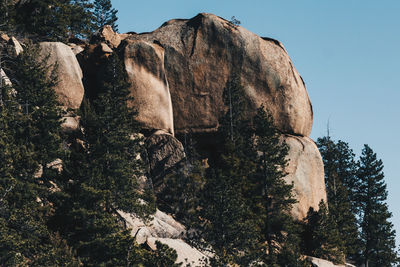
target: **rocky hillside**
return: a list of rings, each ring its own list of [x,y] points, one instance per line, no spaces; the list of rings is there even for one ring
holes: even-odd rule
[[[182,142],[187,132],[193,132],[203,157],[207,158],[212,154],[216,131],[219,120],[227,108],[223,101],[223,92],[229,79],[239,72],[246,93],[245,97],[251,108],[250,112],[255,112],[260,105],[264,105],[272,115],[283,140],[289,145],[289,151],[286,181],[294,184],[294,192],[298,202],[292,210],[292,215],[301,221],[311,206],[316,210],[321,199],[326,201],[323,163],[319,152],[314,142],[309,137],[312,128],[313,118],[312,106],[303,80],[293,65],[287,52],[281,42],[265,37],[260,37],[243,28],[214,15],[202,13],[189,20],[170,20],[151,33],[131,33],[119,34],[112,31],[111,27],[104,27],[88,43],[78,41],[74,43],[46,42],[41,43],[42,53],[50,55],[50,63],[57,63],[59,81],[56,91],[60,101],[65,108],[79,109],[85,95],[89,97],[96,94],[96,80],[102,73],[98,71],[103,59],[116,52],[123,60],[131,85],[130,91],[134,99],[133,105],[138,109],[138,121],[143,123],[147,140],[150,169],[155,189],[163,185],[163,177],[165,173],[184,158]],[[159,211],[154,219],[158,222],[150,226],[132,219],[130,214],[122,214],[134,229],[133,234],[139,238],[140,242],[155,242],[151,238],[160,238],[176,249],[182,260],[186,244],[176,243],[185,228]],[[3,35],[2,40],[14,54],[23,49],[16,39]],[[78,118],[67,116],[64,125],[65,130],[72,131],[77,130]],[[195,261],[204,255],[189,252],[189,255],[197,255]]]
[[[108,27],[103,28],[90,44],[67,44],[46,42],[41,44],[44,53],[50,53],[52,62],[57,62],[59,67],[60,82],[56,90],[62,103],[68,108],[78,108],[83,98],[85,89],[88,95],[95,94],[97,70],[103,58],[112,53],[119,53],[123,60],[132,85],[131,90],[139,114],[138,118],[152,135],[175,135],[179,138],[189,131],[193,131],[198,138],[199,146],[207,150],[212,150],[213,135],[218,127],[218,120],[226,109],[223,103],[223,91],[229,78],[240,71],[242,84],[245,85],[246,98],[254,112],[262,103],[273,116],[277,127],[282,133],[282,138],[290,146],[287,182],[294,182],[294,188],[298,201],[293,210],[293,215],[300,219],[304,217],[310,207],[317,208],[320,200],[326,198],[322,160],[317,148],[309,136],[312,128],[313,112],[304,82],[292,63],[286,50],[280,42],[266,37],[261,37],[212,14],[200,14],[190,20],[170,20],[151,33],[138,34],[134,33],[122,34],[115,33]],[[175,158],[168,161],[167,165],[179,161],[179,141],[170,137],[149,137],[161,139],[170,144],[162,144],[167,148],[156,158]],[[68,120],[68,127],[72,127],[73,121]]]

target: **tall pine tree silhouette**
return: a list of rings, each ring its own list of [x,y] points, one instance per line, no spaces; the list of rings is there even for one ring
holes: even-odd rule
[[[324,162],[325,175],[325,179],[329,208],[329,215],[334,220],[340,234],[343,238],[344,244],[344,249],[347,259],[356,260],[359,255],[360,246],[356,214],[358,204],[354,201],[355,191],[357,187],[356,171],[357,165],[355,161],[355,155],[346,143],[342,141],[335,142],[328,136],[317,139],[317,144]]]
[[[122,228],[123,222],[120,218],[118,211],[130,212],[142,217],[146,217],[155,210],[152,198],[146,199],[146,194],[140,194],[137,181],[138,177],[144,174],[143,165],[140,158],[141,146],[141,139],[138,134],[139,126],[135,120],[136,112],[127,104],[130,99],[126,74],[117,55],[113,54],[106,60],[102,74],[102,79],[98,84],[98,94],[89,101],[85,101],[82,108],[81,121],[82,136],[78,136],[82,142],[74,142],[71,147],[70,156],[65,165],[62,185],[62,192],[56,193],[55,199],[59,199],[57,213],[52,223],[53,227],[59,230],[69,243],[75,249],[82,262],[88,266],[108,265],[113,266],[125,266],[145,260],[138,256],[142,252],[130,235],[130,231]]]
[[[361,208],[359,213],[360,218],[362,249],[361,262],[367,266],[371,267],[386,266],[392,266],[400,261],[396,253],[395,234],[393,228],[393,224],[389,221],[392,216],[391,211],[390,213],[386,202],[388,193],[386,188],[386,184],[384,180],[383,165],[382,161],[378,159],[376,154],[368,145],[364,145],[359,162],[359,166],[357,174],[359,181],[359,190],[357,196],[357,200]]]

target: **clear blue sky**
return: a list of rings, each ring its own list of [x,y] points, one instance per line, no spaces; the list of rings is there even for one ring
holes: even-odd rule
[[[113,6],[119,10],[119,32],[133,31],[138,32],[152,31],[168,20],[174,18],[190,18],[201,12],[209,12],[228,19],[234,16],[241,21],[241,26],[259,35],[278,39],[284,44],[295,66],[304,79],[314,110],[314,124],[311,137],[315,139],[326,134],[327,123],[329,119],[331,137],[347,141],[358,155],[364,144],[369,144],[383,161],[385,166],[384,170],[389,193],[388,201],[397,234],[397,243],[400,244],[400,163],[399,159],[400,147],[400,66],[400,0],[371,1],[367,0],[340,0],[332,1],[310,0],[251,0],[247,1],[225,0],[190,0],[146,1],[112,0]]]

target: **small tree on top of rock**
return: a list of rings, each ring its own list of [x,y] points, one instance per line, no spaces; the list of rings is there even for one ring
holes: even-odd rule
[[[118,27],[116,23],[117,19],[118,19],[116,15],[117,14],[117,10],[113,8],[110,0],[95,0],[94,2],[93,17],[95,30],[99,29],[106,25],[110,25],[116,33],[118,31]]]

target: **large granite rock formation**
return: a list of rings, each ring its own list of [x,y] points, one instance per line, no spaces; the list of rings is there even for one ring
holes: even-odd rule
[[[234,73],[240,73],[242,83],[245,87],[246,97],[249,101],[253,110],[264,104],[272,114],[278,127],[282,132],[299,135],[307,136],[311,133],[313,113],[309,98],[302,79],[294,67],[284,47],[277,41],[267,38],[262,38],[215,15],[202,13],[189,20],[172,20],[165,23],[159,28],[151,33],[133,34],[128,39],[159,43],[165,52],[164,66],[171,93],[173,106],[175,131],[180,132],[190,129],[196,132],[216,131],[218,124],[218,119],[225,109],[222,97],[225,85]],[[152,64],[152,68],[158,70],[163,66],[156,67]],[[155,61],[163,62],[154,57]]]
[[[57,64],[57,73],[59,81],[55,89],[59,100],[62,105],[67,108],[71,108],[75,109],[79,108],[83,99],[84,91],[82,81],[83,75],[79,64],[74,54],[68,45],[58,42],[42,42],[40,44],[42,56],[49,55],[49,64]]]
[[[164,130],[170,133],[174,133],[173,115],[171,99],[168,83],[164,68],[164,49],[159,45],[154,43],[137,40],[130,40],[123,43],[123,57],[126,69],[131,85],[130,89],[134,98],[133,104],[138,111],[138,120],[143,123],[146,128]]]
[[[293,209],[293,215],[299,219],[303,218],[310,207],[317,209],[320,199],[326,200],[323,167],[320,155],[313,141],[308,138],[312,127],[312,107],[305,86],[282,44],[275,40],[263,38],[212,14],[200,14],[190,20],[170,20],[151,33],[135,34],[115,34],[110,27],[103,28],[85,49],[77,54],[83,70],[86,94],[89,98],[96,93],[96,82],[101,74],[102,63],[110,53],[118,53],[123,60],[131,86],[130,90],[134,99],[133,104],[139,113],[138,119],[150,133],[159,131],[147,140],[151,176],[156,188],[162,188],[162,176],[184,157],[182,145],[173,136],[176,131],[178,138],[188,131],[202,137],[198,141],[199,145],[212,151],[213,134],[218,127],[218,120],[227,108],[223,102],[223,93],[227,83],[235,73],[239,73],[252,112],[262,104],[273,116],[276,124],[290,148],[287,182],[294,182],[294,192],[299,202]],[[50,52],[52,61],[59,64],[61,82],[56,90],[64,106],[78,108],[83,97],[82,75],[71,48],[60,43],[42,43],[43,50]]]

